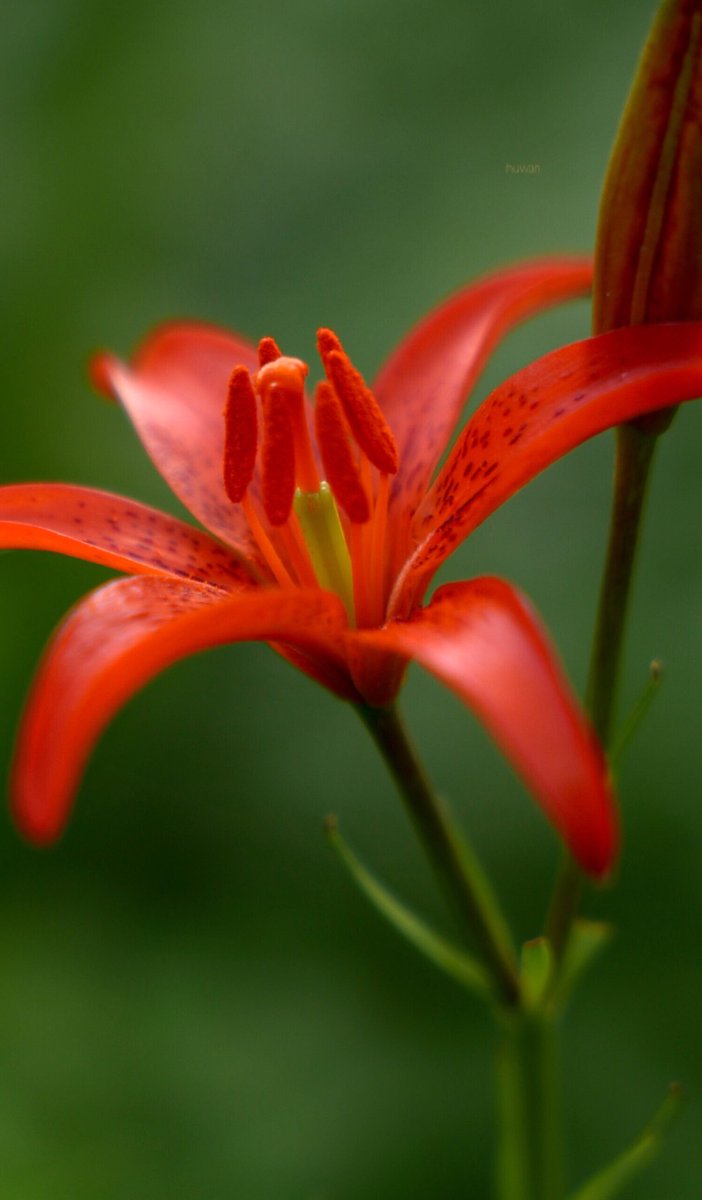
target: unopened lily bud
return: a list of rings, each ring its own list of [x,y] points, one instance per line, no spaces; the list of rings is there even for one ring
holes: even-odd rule
[[[593,297],[593,326],[596,333],[631,324],[702,319],[702,0],[664,0],[649,36],[619,130],[604,186],[597,237]]]

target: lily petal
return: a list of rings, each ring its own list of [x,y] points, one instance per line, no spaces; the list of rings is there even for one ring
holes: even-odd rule
[[[412,330],[381,369],[373,389],[393,430],[400,457],[400,470],[394,481],[390,512],[413,512],[424,493],[452,433],[467,396],[495,345],[514,325],[546,307],[588,293],[592,274],[590,261],[576,256],[533,261],[488,275],[453,295]]]
[[[59,484],[18,484],[0,488],[0,547],[49,550],[105,565],[122,571],[161,575],[205,583],[228,591],[252,584],[251,574],[228,549],[208,535],[166,514],[126,498],[90,488]]]
[[[65,824],[84,765],[96,741],[108,721],[135,692],[170,664],[195,652],[224,643],[246,640],[278,641],[291,644],[314,657],[338,661],[346,617],[341,602],[329,593],[267,590],[224,597],[213,589],[152,577],[115,580],[92,593],[71,612],[51,642],[36,679],[22,720],[13,770],[12,801],[14,814],[21,831],[34,842],[48,842],[57,836]]]
[[[131,367],[108,355],[97,356],[92,374],[99,389],[121,401],[152,461],[179,498],[205,526],[243,554],[258,560],[259,556],[241,508],[226,497],[223,480],[224,442],[223,412],[231,371],[239,364],[255,372],[259,368],[256,350],[246,341],[216,328],[197,324],[169,324],[156,331],[137,353]]]
[[[406,622],[391,622],[381,630],[355,633],[360,644],[416,660],[448,686],[475,712],[527,785],[540,807],[561,835],[584,870],[599,878],[613,866],[618,840],[616,811],[604,757],[574,698],[546,634],[526,598],[504,580],[486,576],[466,583],[450,584],[439,588],[430,604]]]
[[[639,416],[702,396],[702,323],[685,322],[676,324],[632,327],[615,330],[554,351],[518,372],[492,392],[469,421],[414,520],[414,536],[418,546],[397,583],[390,607],[391,615],[404,616],[422,597],[434,572],[455,547],[493,511],[547,466],[598,432]]]

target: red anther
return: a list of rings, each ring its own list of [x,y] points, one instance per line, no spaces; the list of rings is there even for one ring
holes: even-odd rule
[[[224,484],[227,495],[232,502],[237,503],[243,499],[254,473],[258,438],[256,399],[252,381],[245,367],[239,366],[234,369],[230,378],[224,414],[225,426],[224,451]]]
[[[352,432],[360,448],[373,465],[383,472],[393,474],[397,472],[399,465],[399,457],[393,435],[374,396],[362,377],[343,350],[337,337],[331,330],[323,329],[318,332],[318,347],[325,371],[338,396]]]
[[[353,523],[365,524],[370,518],[370,505],[357,468],[349,439],[347,427],[341,406],[333,388],[329,383],[323,382],[317,385],[315,397],[315,421],[317,440],[327,479],[335,498]]]
[[[282,526],[288,519],[293,503],[295,488],[295,464],[293,427],[289,404],[289,397],[285,390],[272,387],[267,389],[263,402],[263,422],[264,428],[261,469],[262,503],[271,526]]]
[[[334,351],[338,351],[343,352],[343,348],[339,339],[333,331],[327,328],[320,328],[317,332],[317,346],[320,357],[325,368],[328,355]]]
[[[259,341],[258,348],[258,354],[259,366],[262,367],[271,362],[283,356],[277,344],[272,337],[264,337]]]

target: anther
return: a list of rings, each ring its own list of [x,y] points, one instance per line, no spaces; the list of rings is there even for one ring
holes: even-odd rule
[[[326,368],[326,362],[328,355],[334,351],[343,352],[343,348],[340,340],[334,332],[330,329],[324,327],[317,330],[317,349],[323,364]]]
[[[328,380],[335,389],[354,437],[366,457],[382,472],[393,474],[397,472],[399,464],[397,448],[391,431],[373,394],[344,351],[337,337],[331,330],[322,329],[317,332],[318,348]]]
[[[295,489],[295,464],[293,430],[288,398],[285,390],[274,388],[267,389],[263,402],[263,420],[264,430],[261,465],[261,485],[263,507],[272,526],[281,526],[287,521],[291,511]]]
[[[258,355],[259,367],[262,367],[269,363],[283,356],[273,337],[264,337],[259,341],[258,348]]]
[[[224,484],[227,495],[234,504],[243,500],[254,473],[258,436],[255,392],[249,373],[242,365],[234,369],[230,378],[224,414],[225,427],[224,448]]]
[[[361,481],[349,440],[347,427],[341,406],[333,388],[329,383],[323,382],[317,385],[315,397],[315,422],[318,445],[324,466],[325,474],[335,497],[352,522],[363,524],[369,520],[370,510],[368,498]]]

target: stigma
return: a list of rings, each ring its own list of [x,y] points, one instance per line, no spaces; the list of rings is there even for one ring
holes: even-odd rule
[[[335,592],[343,601],[351,625],[363,627],[382,623],[386,601],[385,538],[390,476],[398,471],[399,458],[393,434],[373,394],[331,330],[321,328],[316,339],[325,377],[315,388],[314,404],[308,400],[305,387],[309,367],[300,359],[283,355],[272,337],[263,338],[258,347],[259,369],[254,373],[235,365],[229,380],[224,415],[224,486],[230,502],[243,505],[253,537],[275,581],[282,587],[318,586]]]

